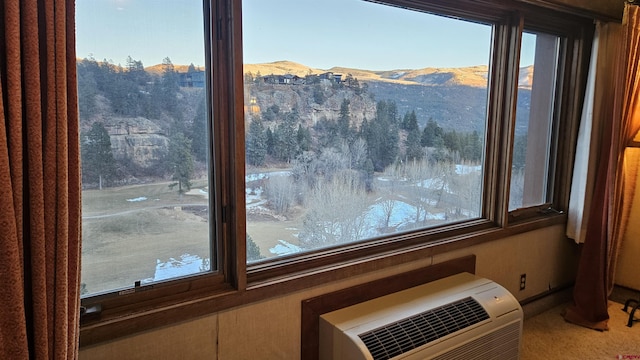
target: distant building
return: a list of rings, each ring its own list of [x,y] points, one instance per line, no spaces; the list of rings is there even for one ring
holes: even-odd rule
[[[333,82],[340,83],[342,80],[342,75],[340,74],[336,74],[332,72],[328,72],[320,74],[317,76],[321,79],[325,79]]]
[[[200,70],[195,71],[182,73],[178,72],[178,83],[180,87],[199,88],[205,88],[205,72]]]
[[[296,75],[289,74],[281,75],[275,75],[271,75],[263,76],[262,78],[263,82],[269,84],[292,85],[300,85],[305,84],[305,79],[300,77]]]
[[[294,85],[315,84],[322,80],[326,80],[335,83],[339,83],[343,82],[341,74],[336,74],[332,72],[327,72],[320,74],[312,74],[308,75],[304,78],[299,76],[290,74],[278,75],[273,74],[260,77],[265,84],[287,85]]]
[[[248,106],[246,104],[244,107],[245,114],[259,114],[260,112],[260,107],[257,103],[257,99],[254,97],[252,97]]]

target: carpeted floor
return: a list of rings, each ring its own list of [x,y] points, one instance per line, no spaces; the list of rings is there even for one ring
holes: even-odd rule
[[[627,327],[629,314],[622,311],[623,304],[609,301],[609,331],[600,332],[567,323],[561,315],[567,304],[560,305],[524,321],[523,344],[521,360],[544,360],[548,359],[569,360],[640,359],[640,322],[636,322],[632,327]],[[640,317],[639,310],[636,314],[636,318]]]

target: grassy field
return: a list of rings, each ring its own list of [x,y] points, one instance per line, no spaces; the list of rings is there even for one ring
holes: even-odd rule
[[[154,278],[158,263],[166,263],[185,255],[194,255],[202,259],[211,257],[209,234],[207,187],[206,181],[196,181],[188,194],[180,196],[175,189],[170,189],[167,182],[83,191],[83,225],[82,280],[88,292],[92,294],[133,286],[135,282]],[[461,203],[457,196],[446,193],[440,197],[442,205],[424,203],[424,199],[436,199],[426,188],[402,181],[395,184],[388,181],[378,181],[375,186],[378,191],[366,194],[366,205],[363,209],[371,214],[361,226],[366,226],[367,236],[377,236],[384,233],[407,230],[399,226],[412,226],[415,221],[417,205],[416,199],[422,199],[422,218],[417,226],[426,227],[435,226],[465,218],[467,213],[476,216],[463,207],[459,217],[446,218],[444,215],[452,205]],[[296,205],[286,216],[278,216],[268,208],[252,207],[252,211],[247,211],[247,232],[258,246],[264,258],[282,255],[288,250],[297,246],[305,247],[297,238],[303,227],[305,210]],[[392,201],[396,217],[384,223],[383,203],[384,199]],[[329,204],[328,212],[339,211],[333,207],[342,205]],[[259,197],[252,200],[261,205],[266,199]]]
[[[206,196],[199,194],[199,189],[206,189],[206,182],[196,182],[193,187],[196,194],[179,196],[176,191],[169,188],[167,183],[152,184],[83,191],[83,219],[82,280],[90,294],[131,286],[138,280],[153,278],[157,262],[166,262],[173,258],[178,258],[184,254],[196,255],[202,258],[210,258],[209,227],[205,216],[200,216],[190,211],[184,211],[188,207],[192,209],[205,208],[207,204]]]

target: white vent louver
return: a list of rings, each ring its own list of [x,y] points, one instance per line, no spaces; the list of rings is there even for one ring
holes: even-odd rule
[[[382,327],[360,335],[359,336],[369,350],[374,360],[386,360],[402,354],[435,340],[463,329],[489,318],[487,313],[478,302],[471,297],[467,298],[433,309],[424,312],[408,318]]]
[[[510,293],[496,283],[467,273],[463,273],[322,315],[320,321],[320,359],[368,359],[372,360],[393,359],[441,359],[518,359],[522,326],[522,311],[518,302]]]

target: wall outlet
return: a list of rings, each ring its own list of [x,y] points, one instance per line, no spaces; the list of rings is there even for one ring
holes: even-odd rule
[[[526,274],[521,274],[520,279],[520,289],[521,291],[525,289],[526,287]]]

